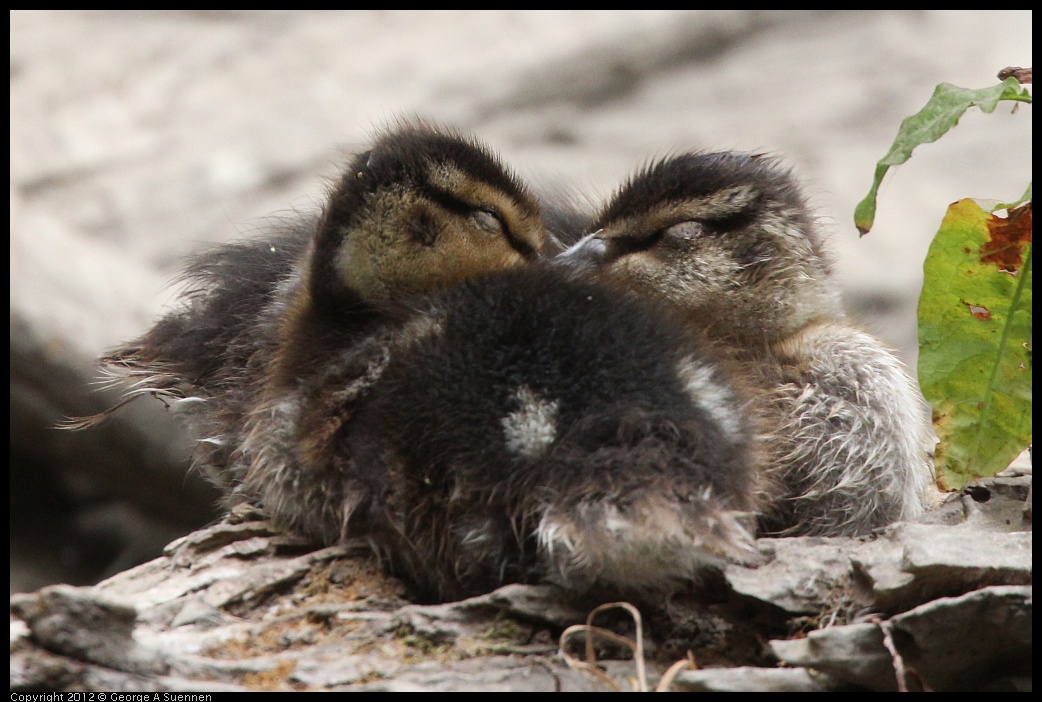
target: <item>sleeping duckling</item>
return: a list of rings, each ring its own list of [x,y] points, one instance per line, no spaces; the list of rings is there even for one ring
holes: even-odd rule
[[[775,495],[759,520],[763,533],[806,535],[856,535],[923,512],[932,480],[932,434],[926,405],[913,379],[889,348],[845,320],[821,238],[791,174],[763,156],[725,152],[684,154],[651,165],[622,187],[602,210],[590,234],[560,257],[563,262],[589,269],[635,293],[663,300],[687,314],[690,325],[730,352],[760,391],[757,404],[769,427],[764,439],[768,480]]]
[[[207,450],[199,456],[211,477],[226,490],[230,504],[244,499],[259,502],[276,522],[329,545],[342,537],[354,497],[345,491],[345,476],[352,471],[352,456],[332,450],[330,441],[366,396],[396,350],[419,339],[427,332],[402,301],[489,271],[525,265],[541,253],[547,240],[536,201],[487,148],[457,133],[417,121],[402,124],[379,135],[371,149],[356,156],[333,187],[320,217],[281,226],[271,237],[225,246],[192,262],[187,271],[188,290],[181,307],[162,319],[140,339],[125,345],[102,360],[136,380],[128,395],[158,394],[187,408],[186,417]]]
[[[626,297],[558,268],[538,265],[487,275],[416,301],[413,344],[393,354],[367,402],[332,440],[336,452],[354,459],[348,492],[356,496],[349,526],[359,524],[394,572],[411,584],[417,599],[435,601],[482,593],[509,582],[555,582],[571,590],[645,595],[697,580],[707,565],[756,559],[750,532],[759,492],[751,427],[736,389],[717,360],[652,301]]]

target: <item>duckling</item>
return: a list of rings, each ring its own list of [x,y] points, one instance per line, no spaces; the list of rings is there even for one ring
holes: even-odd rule
[[[131,398],[152,392],[181,405],[205,448],[199,456],[210,477],[225,489],[229,506],[245,499],[261,504],[276,523],[330,545],[344,536],[347,518],[360,497],[351,491],[352,455],[333,451],[332,439],[366,397],[396,350],[415,342],[429,332],[403,301],[483,273],[527,264],[540,254],[547,241],[538,206],[525,185],[484,146],[458,132],[417,120],[401,122],[378,135],[370,149],[355,156],[332,188],[320,216],[278,226],[272,235],[226,246],[197,258],[188,268],[183,303],[139,339],[115,350],[103,360],[132,379]]]
[[[689,323],[740,363],[743,373],[759,389],[756,412],[765,420],[766,479],[774,494],[759,519],[762,533],[801,535],[856,535],[924,512],[932,482],[932,433],[925,402],[912,378],[890,349],[846,320],[820,233],[790,172],[762,155],[724,152],[681,154],[650,165],[627,182],[602,209],[588,236],[559,257],[563,263],[585,269],[634,293],[660,299],[686,314]]]
[[[373,387],[372,396],[340,430],[332,445],[355,461],[351,491],[360,496],[349,524],[360,524],[393,571],[411,584],[416,599],[435,601],[477,594],[511,582],[555,582],[571,591],[639,595],[673,590],[723,562],[756,560],[750,531],[759,493],[752,430],[737,388],[716,358],[651,300],[620,298],[616,292],[557,268],[535,264],[475,278],[421,300],[413,324],[423,327],[425,336],[394,355]]]

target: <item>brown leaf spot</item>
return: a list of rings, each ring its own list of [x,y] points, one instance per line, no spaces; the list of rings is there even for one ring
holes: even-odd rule
[[[976,318],[983,321],[990,321],[992,317],[990,310],[982,306],[971,304],[973,303],[965,303],[971,314]]]
[[[989,239],[980,250],[980,258],[982,262],[995,264],[1001,271],[1016,274],[1021,267],[1024,248],[1032,243],[1032,206],[1030,202],[1020,207],[1011,209],[1006,218],[995,216],[989,217],[987,223]]]

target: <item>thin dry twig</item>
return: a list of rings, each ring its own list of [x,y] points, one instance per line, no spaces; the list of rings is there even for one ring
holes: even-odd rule
[[[589,674],[618,691],[622,690],[609,676],[596,665],[596,655],[593,644],[593,636],[596,635],[625,646],[633,652],[637,675],[637,691],[644,692],[649,691],[647,680],[642,627],[642,618],[638,609],[626,602],[617,602],[600,605],[589,613],[585,624],[569,626],[562,634],[559,641],[559,652],[568,665],[577,671]],[[636,642],[601,627],[592,626],[594,615],[612,608],[621,608],[627,611],[634,620],[636,628]],[[581,661],[568,654],[566,650],[566,642],[571,635],[581,631],[586,633],[585,649],[587,661]]]
[[[588,643],[591,634],[596,634],[625,645],[632,646],[632,642],[607,630],[589,626],[585,624],[569,626],[562,632],[559,643],[559,652],[569,667],[579,672],[594,677],[611,688],[615,691],[621,691],[621,687],[609,676],[596,665],[595,661],[584,661],[574,657],[567,653],[566,646],[567,639],[572,635],[580,631],[586,633]]]
[[[899,692],[908,692],[905,664],[893,641],[892,634],[889,623],[875,617],[873,621],[881,630],[883,637],[883,644],[890,653],[896,677]]]
[[[689,650],[687,659],[683,659],[676,662],[665,672],[656,687],[656,692],[668,692],[678,674],[683,670],[696,670],[698,669],[693,652]]]

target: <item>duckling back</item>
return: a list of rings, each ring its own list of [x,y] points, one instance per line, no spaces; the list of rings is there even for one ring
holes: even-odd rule
[[[342,441],[355,460],[354,492],[368,495],[351,517],[349,531],[366,533],[398,574],[412,583],[422,599],[442,599],[486,591],[506,582],[554,581],[577,591],[600,586],[620,593],[664,589],[697,576],[704,565],[747,555],[752,546],[741,516],[754,508],[757,492],[751,431],[738,393],[712,356],[654,306],[575,279],[561,271],[535,266],[472,280],[429,299],[418,310],[425,332],[391,360],[373,390],[371,401],[354,417]]]

